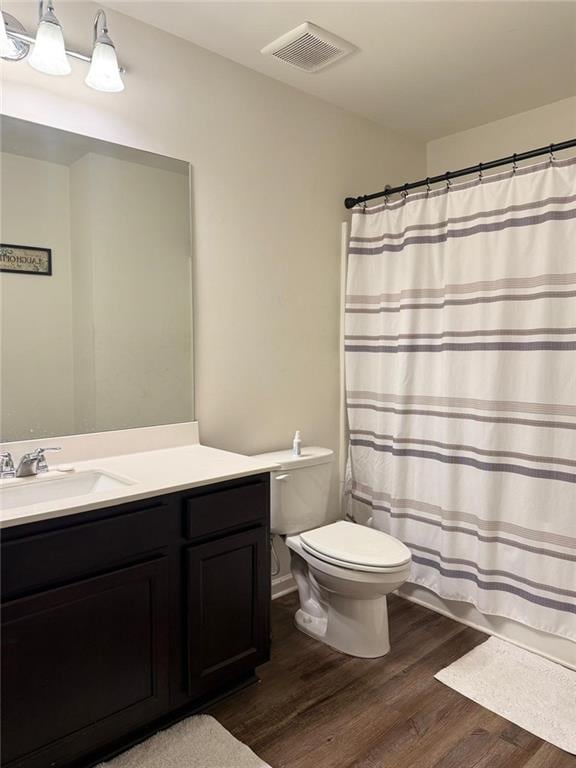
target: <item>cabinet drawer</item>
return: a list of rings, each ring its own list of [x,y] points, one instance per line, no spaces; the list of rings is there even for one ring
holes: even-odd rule
[[[185,499],[184,524],[184,536],[190,539],[200,538],[225,531],[230,531],[251,524],[266,523],[269,515],[269,482],[268,475],[260,475],[248,482],[198,494]]]
[[[157,550],[167,543],[169,535],[169,526],[166,519],[168,508],[166,504],[160,503],[146,509],[125,513],[119,512],[114,516],[92,522],[80,523],[67,528],[23,537],[2,543],[2,600],[37,589],[65,583],[74,579],[102,571],[112,566],[129,562],[139,555]]]

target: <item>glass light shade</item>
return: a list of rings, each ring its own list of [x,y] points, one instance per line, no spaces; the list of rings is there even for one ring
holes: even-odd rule
[[[71,71],[71,67],[65,52],[65,45],[62,30],[54,15],[48,21],[49,11],[39,24],[34,46],[28,60],[32,67],[44,73],[54,75],[68,75]]]
[[[8,37],[4,18],[2,13],[0,10],[0,57],[11,59],[18,57],[18,49],[14,41]]]
[[[119,92],[123,91],[125,87],[120,75],[119,67],[115,49],[109,37],[105,33],[99,37],[94,46],[90,67],[85,82],[88,86],[96,90],[106,92]]]

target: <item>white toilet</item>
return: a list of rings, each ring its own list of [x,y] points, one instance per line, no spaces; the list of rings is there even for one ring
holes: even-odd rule
[[[271,532],[283,536],[291,552],[291,569],[299,591],[300,607],[295,616],[297,627],[307,634],[346,654],[373,659],[390,651],[386,595],[400,586],[409,576],[411,561],[410,551],[403,543],[382,531],[345,521],[329,522],[328,498],[333,459],[333,451],[318,447],[302,448],[302,456],[294,456],[290,449],[266,454],[260,457],[280,465],[281,469],[272,473],[271,509]]]

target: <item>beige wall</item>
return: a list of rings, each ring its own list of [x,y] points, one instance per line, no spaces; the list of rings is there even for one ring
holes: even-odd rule
[[[108,26],[129,71],[126,91],[118,95],[97,94],[82,84],[85,66],[77,62],[69,78],[43,77],[24,64],[4,66],[4,111],[8,114],[185,159],[193,164],[195,297],[196,413],[203,443],[250,454],[289,445],[295,428],[302,429],[304,442],[338,447],[338,328],[340,223],[345,216],[342,198],[424,175],[425,147],[385,132],[381,127],[313,98],[181,40],[111,11]],[[67,2],[59,10],[69,41],[86,46],[95,5]],[[7,3],[4,8],[33,26],[37,10],[35,4]],[[337,502],[335,478],[332,501]]]
[[[551,104],[429,142],[427,146],[427,174],[431,176],[475,164],[554,143],[561,142],[576,137],[576,97],[572,97]]]
[[[0,274],[0,315],[1,337],[0,360],[0,433],[5,441],[74,432],[73,394],[70,220],[68,169],[64,166],[9,154],[0,154],[1,169],[1,242],[51,248],[53,252],[53,273],[52,277],[6,273]]]

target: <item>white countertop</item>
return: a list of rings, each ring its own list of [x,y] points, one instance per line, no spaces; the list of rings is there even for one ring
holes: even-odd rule
[[[0,509],[0,528],[51,519],[170,493],[250,475],[271,471],[279,466],[269,460],[250,457],[196,444],[71,462],[75,473],[98,470],[132,481],[132,483],[113,490],[99,492],[7,509]],[[37,477],[5,480],[0,480],[0,488],[24,482],[39,482],[50,477],[66,476],[56,470],[58,464],[54,462],[55,470]]]

